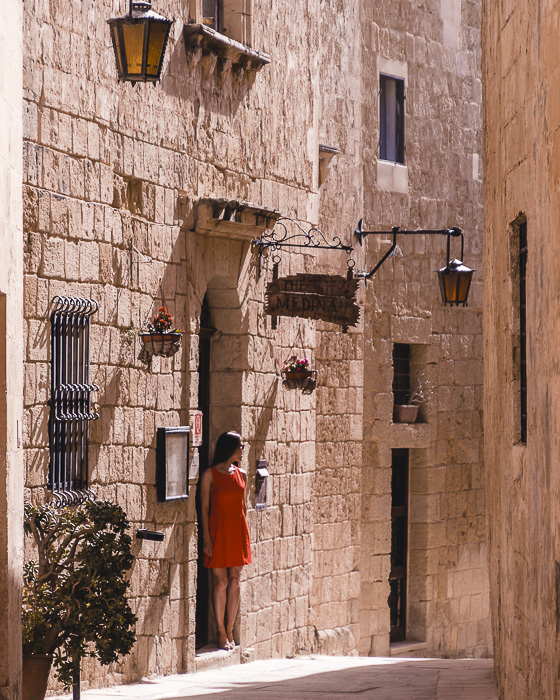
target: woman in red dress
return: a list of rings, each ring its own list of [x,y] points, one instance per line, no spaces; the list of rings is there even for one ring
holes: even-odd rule
[[[237,613],[240,597],[239,580],[243,565],[251,563],[250,539],[246,517],[245,498],[246,474],[236,465],[241,461],[242,453],[244,447],[241,436],[236,431],[221,434],[217,441],[213,463],[201,476],[201,517],[203,533],[204,566],[213,569],[213,602],[218,632],[218,647],[231,650],[236,646],[233,637],[233,626]]]

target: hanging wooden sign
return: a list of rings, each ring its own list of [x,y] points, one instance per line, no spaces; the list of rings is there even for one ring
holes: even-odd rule
[[[274,317],[280,316],[299,317],[327,321],[347,327],[357,325],[360,313],[360,309],[355,299],[358,287],[358,279],[347,279],[341,276],[321,274],[298,274],[281,278],[275,279],[268,283],[266,291],[266,313]]]

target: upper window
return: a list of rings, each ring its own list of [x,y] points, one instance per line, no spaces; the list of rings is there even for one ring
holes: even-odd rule
[[[211,27],[217,31],[222,31],[222,4],[221,0],[202,0],[202,14],[203,24]]]
[[[211,27],[220,33],[247,46],[251,46],[252,16],[252,0],[201,0],[202,12],[202,23],[207,26]]]
[[[405,79],[396,78],[381,74],[380,79],[380,150],[379,157],[383,160],[404,164],[405,140],[405,110],[404,106],[405,94]]]

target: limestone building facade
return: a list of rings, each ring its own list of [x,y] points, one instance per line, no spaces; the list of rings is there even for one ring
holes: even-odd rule
[[[555,32],[559,20],[558,5],[523,2],[485,5],[483,28],[483,72],[485,88],[484,130],[485,282],[485,461],[487,470],[491,592],[496,674],[502,698],[560,698],[560,542],[557,519],[560,513],[556,406],[558,398],[555,297],[558,285],[556,220],[560,199],[558,195],[558,128],[560,124],[559,102],[555,79],[560,68]]]
[[[0,13],[2,20],[0,28],[0,60],[4,68],[0,84],[0,122],[2,126],[0,142],[0,246],[2,263],[0,267],[0,571],[0,626],[3,635],[0,659],[0,699],[13,700],[19,697],[21,666],[21,632],[20,621],[22,566],[23,463],[22,436],[23,402],[23,250],[22,191],[23,163],[21,145],[23,136],[22,55],[22,22],[23,8],[20,0],[8,0]]]
[[[481,152],[480,3],[469,0],[408,3],[269,2],[224,2],[224,22],[213,32],[198,0],[158,0],[153,9],[174,20],[159,85],[119,83],[106,20],[126,10],[110,0],[35,2],[24,7],[25,425],[26,497],[37,502],[47,498],[52,442],[49,435],[52,366],[51,317],[55,297],[93,299],[100,308],[91,316],[90,381],[98,387],[89,444],[89,485],[99,497],[118,500],[134,526],[164,532],[163,543],[136,539],[131,601],[139,618],[137,646],[131,656],[112,669],[83,668],[84,683],[99,685],[197,669],[197,649],[213,638],[205,571],[198,566],[196,479],[191,473],[188,500],[159,502],[156,493],[156,429],[190,424],[197,408],[204,414],[203,444],[197,456],[203,466],[220,432],[239,429],[247,443],[243,465],[249,474],[249,517],[254,563],[244,571],[238,635],[242,659],[288,655],[304,651],[351,654],[390,654],[392,637],[413,644],[413,653],[446,656],[482,656],[491,653],[482,448],[481,272],[476,273],[468,308],[441,308],[434,271],[447,263],[444,236],[401,236],[397,252],[359,292],[360,322],[346,333],[332,322],[283,317],[276,324],[265,312],[265,293],[278,254],[280,277],[300,273],[339,274],[371,270],[388,247],[387,235],[366,237],[362,247],[352,233],[363,216],[365,230],[463,227],[466,264],[481,271]],[[177,354],[145,362],[137,332],[164,301],[184,334]],[[278,227],[279,216],[291,230],[318,228],[331,243],[338,235],[353,251],[284,247],[261,260],[253,239]],[[280,380],[283,361],[292,353],[305,354],[318,373],[317,386],[307,394]],[[418,381],[426,396],[417,424],[393,423],[395,391],[409,393]],[[267,462],[267,508],[256,508],[257,467]]]

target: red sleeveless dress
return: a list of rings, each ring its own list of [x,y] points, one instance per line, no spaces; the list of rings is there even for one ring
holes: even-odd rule
[[[232,473],[223,473],[212,466],[213,485],[210,497],[209,529],[213,547],[213,554],[211,559],[204,553],[204,566],[210,568],[224,568],[241,566],[251,563],[251,554],[249,532],[244,509],[244,501],[245,481],[237,466]]]

